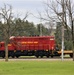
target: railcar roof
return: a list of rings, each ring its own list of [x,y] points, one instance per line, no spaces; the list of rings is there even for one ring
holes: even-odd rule
[[[32,37],[22,36],[23,37],[19,36],[17,37],[12,37],[15,38],[54,38],[54,36],[30,36]]]

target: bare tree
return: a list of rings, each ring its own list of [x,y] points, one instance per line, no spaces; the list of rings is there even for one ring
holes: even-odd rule
[[[8,46],[9,38],[11,35],[10,31],[11,33],[10,29],[12,21],[13,16],[12,13],[12,6],[8,5],[8,8],[4,3],[4,7],[0,9],[0,15],[2,20],[3,18],[4,23],[2,25],[1,23],[2,32],[4,36],[3,39],[4,37],[5,47],[5,61],[8,61]]]
[[[73,4],[73,0],[47,0],[47,2],[44,2],[45,5],[46,5],[46,8],[45,8],[45,16],[44,17],[42,17],[43,20],[47,20],[47,21],[50,21],[50,18],[51,20],[55,20],[56,22],[59,21],[62,22],[62,24],[68,30],[69,29],[71,32],[72,33],[72,41],[73,41],[73,61],[74,61],[74,30],[73,29],[74,28],[74,25],[73,25],[73,15],[74,15],[74,12],[73,11],[74,11],[74,6],[73,6],[74,4]],[[57,19],[55,17],[53,18],[53,16],[56,16],[57,17]],[[70,28],[69,27],[70,26]],[[46,16],[46,17],[45,17]],[[71,28],[71,29],[70,29]]]
[[[4,21],[3,22],[1,25],[0,23],[0,27],[2,31],[4,37],[2,38],[4,38],[5,46],[5,61],[8,61],[8,45],[10,36],[14,34],[12,33],[16,33],[15,32],[18,27],[17,24],[16,26],[13,20],[12,6],[10,5],[8,5],[4,4],[4,7],[0,8],[0,19]],[[27,18],[28,14],[27,12],[25,16],[23,19],[23,21]]]
[[[71,29],[72,38],[72,42],[73,46],[72,44],[73,54],[73,62],[74,60],[74,30],[73,19],[74,17],[73,16],[74,12],[73,14],[73,9],[74,9],[72,4],[71,1],[72,0],[68,0],[66,4],[68,10],[69,18]]]

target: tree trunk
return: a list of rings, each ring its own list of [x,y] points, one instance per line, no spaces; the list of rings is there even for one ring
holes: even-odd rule
[[[72,38],[72,44],[73,56],[73,62],[74,60],[74,33],[72,32],[73,33]],[[74,32],[74,29],[73,30]]]
[[[72,30],[71,34],[72,32],[72,44],[73,56],[73,62],[74,60],[74,21],[72,19],[72,28],[71,26]]]
[[[74,42],[73,44],[73,62],[74,60]]]
[[[8,59],[8,44],[9,43],[5,42],[5,60],[7,63]]]

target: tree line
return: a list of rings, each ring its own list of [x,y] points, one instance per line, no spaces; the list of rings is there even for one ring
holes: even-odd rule
[[[13,21],[10,26],[10,29],[11,31],[7,33],[10,33],[10,36],[40,36],[40,27],[43,27],[42,28],[42,36],[46,36],[51,35],[49,33],[49,29],[47,28],[42,24],[38,24],[36,25],[32,22],[30,22],[27,20],[24,21],[19,18],[14,20]],[[0,23],[1,28],[0,26],[0,41],[4,41],[4,37],[3,39],[4,35],[4,34],[2,30],[5,30],[1,25],[6,25],[1,23]],[[42,26],[40,26],[40,25],[41,25]],[[14,30],[13,31],[13,29],[14,29]]]

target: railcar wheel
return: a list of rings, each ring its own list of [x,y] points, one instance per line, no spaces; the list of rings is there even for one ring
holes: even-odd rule
[[[51,58],[53,58],[53,55],[51,55]]]
[[[48,58],[49,58],[49,55],[45,56]]]
[[[36,56],[36,58],[39,58],[39,56]]]
[[[2,56],[2,58],[5,58],[5,56]]]
[[[19,56],[16,56],[16,58],[19,58]]]
[[[73,54],[70,54],[71,59],[73,56]]]
[[[11,56],[13,58],[16,56]]]
[[[43,58],[43,54],[42,56],[39,57]]]
[[[5,52],[1,52],[0,55],[2,58],[5,58]]]
[[[3,58],[5,58],[5,55],[0,56]]]
[[[36,58],[39,58],[39,52],[37,50],[35,53]]]
[[[40,57],[43,58],[43,51],[40,51],[39,54]]]

